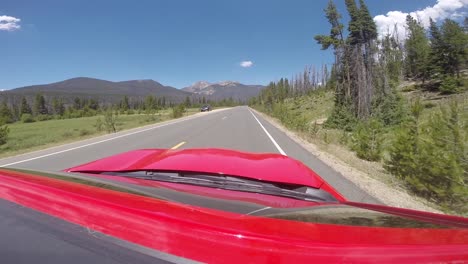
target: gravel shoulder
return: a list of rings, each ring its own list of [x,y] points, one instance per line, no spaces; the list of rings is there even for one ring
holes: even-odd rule
[[[381,165],[377,163],[365,161],[358,158],[350,151],[342,147],[335,145],[328,145],[306,140],[304,136],[285,128],[278,120],[256,110],[252,109],[257,114],[261,116],[286,134],[297,143],[304,147],[308,151],[355,184],[370,195],[377,198],[385,204],[391,206],[443,214],[443,212],[437,209],[437,206],[421,198],[414,196],[402,187],[400,182],[389,174],[385,172]]]

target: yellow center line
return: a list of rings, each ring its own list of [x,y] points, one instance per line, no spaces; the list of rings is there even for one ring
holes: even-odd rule
[[[185,144],[187,142],[180,142],[180,143],[172,147],[171,149],[176,149]]]

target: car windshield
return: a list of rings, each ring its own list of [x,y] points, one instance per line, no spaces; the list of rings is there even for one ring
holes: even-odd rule
[[[288,184],[248,179],[243,177],[224,175],[214,175],[197,173],[177,172],[140,171],[132,171],[128,172],[101,172],[100,175],[127,177],[151,181],[155,181],[168,182],[208,187],[227,190],[265,194],[275,196],[279,196],[307,201],[324,202],[328,202],[333,203],[338,201],[329,192],[315,188],[293,184]]]

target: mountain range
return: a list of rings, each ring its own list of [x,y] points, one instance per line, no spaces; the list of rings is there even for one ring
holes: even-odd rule
[[[232,98],[235,100],[245,101],[252,97],[257,96],[261,90],[266,87],[259,85],[248,85],[242,84],[238,82],[232,81],[226,81],[214,83],[210,83],[205,81],[199,81],[190,86],[184,88],[181,90],[189,92],[215,100],[221,100],[227,98]]]
[[[135,99],[140,100],[149,95],[160,98],[164,96],[167,102],[179,103],[189,97],[195,100],[204,97],[208,100],[219,100],[231,98],[237,100],[246,101],[251,97],[257,95],[264,86],[258,85],[246,85],[236,82],[229,81],[216,83],[202,82],[197,82],[193,85],[182,89],[178,89],[170,86],[166,86],[154,80],[133,80],[117,82],[84,77],[78,77],[54,83],[21,87],[0,92],[0,99],[6,100],[12,103],[17,103],[24,96],[31,102],[37,93],[41,93],[47,98],[58,97],[70,103],[77,97],[90,99],[93,98],[105,103],[114,103],[118,102],[126,95],[130,100]]]

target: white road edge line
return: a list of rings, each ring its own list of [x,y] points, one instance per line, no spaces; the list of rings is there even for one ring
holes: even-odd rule
[[[0,165],[0,168],[18,164],[26,162],[51,156],[74,150],[79,149],[98,144],[113,140],[132,135],[148,131],[154,129],[178,123],[185,121],[191,120],[202,116],[194,116],[189,118],[178,120],[168,123],[160,125],[158,125],[148,128],[121,135],[114,137],[94,142],[64,150],[51,153],[31,158],[14,162],[2,165]]]
[[[271,135],[262,124],[250,109],[248,109],[249,111],[258,123],[262,128],[272,142],[280,153],[285,156],[287,156],[287,155],[279,145],[274,139]]]

